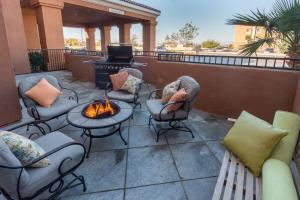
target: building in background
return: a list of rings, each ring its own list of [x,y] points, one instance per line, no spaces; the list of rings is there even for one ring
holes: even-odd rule
[[[262,27],[244,26],[240,25],[236,25],[235,27],[234,34],[234,40],[233,44],[235,49],[240,49],[245,45],[256,40],[256,38],[264,38],[266,33],[265,29]]]

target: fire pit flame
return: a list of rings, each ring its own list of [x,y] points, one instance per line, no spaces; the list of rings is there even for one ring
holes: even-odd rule
[[[117,106],[111,103],[107,97],[104,102],[104,100],[100,101],[96,101],[90,104],[85,107],[82,113],[85,117],[94,119],[101,118],[102,118],[115,115],[118,110]]]

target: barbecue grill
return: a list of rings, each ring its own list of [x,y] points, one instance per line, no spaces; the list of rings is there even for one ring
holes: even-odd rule
[[[125,68],[137,68],[141,66],[145,66],[145,64],[144,63],[140,63],[134,62],[132,46],[130,45],[119,44],[117,45],[113,44],[115,45],[109,45],[107,48],[107,59],[104,61],[87,61],[90,63],[94,64],[95,68],[95,75],[96,87],[100,88],[101,89],[105,89],[108,83],[111,83],[111,79],[110,79],[109,75],[113,74],[118,73],[119,70]]]

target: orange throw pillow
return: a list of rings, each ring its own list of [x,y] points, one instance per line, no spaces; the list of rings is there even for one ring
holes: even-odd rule
[[[52,85],[44,78],[38,82],[38,83],[25,93],[26,95],[27,96],[36,102],[41,106],[49,108],[62,93],[57,88]]]
[[[114,90],[119,90],[121,89],[123,85],[126,81],[129,75],[127,71],[124,71],[120,72],[116,74],[110,75],[111,81],[112,81],[113,89]]]
[[[184,88],[181,89],[174,94],[170,99],[168,103],[175,102],[183,101],[187,100],[188,96],[188,95]],[[167,112],[175,111],[179,109],[183,104],[184,103],[180,103],[176,104],[173,104],[166,107]]]

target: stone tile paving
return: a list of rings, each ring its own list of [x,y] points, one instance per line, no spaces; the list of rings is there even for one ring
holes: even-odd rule
[[[90,158],[85,160],[82,166],[78,169],[77,173],[85,176],[88,190],[84,194],[81,188],[75,188],[63,194],[61,199],[72,200],[137,200],[141,199],[146,200],[183,200],[187,199],[192,200],[202,200],[211,199],[213,191],[220,168],[224,150],[220,142],[232,125],[232,123],[221,117],[197,110],[192,111],[189,119],[186,123],[190,126],[194,133],[195,137],[194,139],[188,134],[181,132],[171,132],[165,135],[161,136],[158,143],[156,143],[156,136],[153,130],[147,125],[149,116],[145,107],[145,102],[149,93],[153,86],[144,84],[142,92],[142,109],[137,108],[133,118],[128,123],[123,125],[122,131],[125,138],[129,143],[126,147],[117,135],[112,136],[104,139],[94,139]],[[79,92],[80,102],[84,102],[100,98],[104,96],[104,91],[96,89],[92,83],[74,79],[70,72],[48,72],[60,80],[63,86],[71,88]],[[82,131],[69,125],[60,130],[65,134],[87,145],[88,141],[85,137],[80,137]],[[63,124],[67,125],[64,116],[59,119],[51,122],[52,127],[57,127]],[[31,127],[28,133],[24,127],[16,131],[21,134],[28,134],[37,130]],[[16,76],[18,82],[29,75]],[[25,110],[22,118],[30,120]]]

